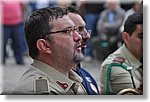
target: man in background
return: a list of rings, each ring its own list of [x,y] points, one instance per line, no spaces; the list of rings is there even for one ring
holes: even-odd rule
[[[80,15],[79,9],[77,7],[73,6],[68,6],[68,11],[69,11],[68,15],[78,28],[79,30],[79,34],[81,35],[82,39],[81,45],[82,51],[82,52],[84,55],[85,57],[85,51],[87,46],[87,42],[90,38],[91,30],[86,30],[85,26],[86,28],[86,26],[85,22]],[[99,94],[99,92],[96,81],[95,80],[90,74],[89,72],[88,72],[83,68],[82,67],[80,63],[79,63],[75,69],[78,74],[82,77],[83,81],[84,82],[82,82],[86,89],[88,93],[88,94],[93,95]]]
[[[141,13],[135,13],[131,15],[127,18],[127,19],[124,26],[124,30],[122,34],[122,38],[124,42],[124,44],[116,51],[108,56],[104,61],[101,66],[100,71],[100,81],[101,93],[104,94],[116,94],[120,91],[124,89],[131,88],[130,92],[135,94],[143,94],[142,85],[143,87],[143,68],[142,64],[143,54],[143,14]],[[139,88],[141,89],[137,91],[140,93],[134,92],[136,91],[133,92],[132,89],[139,89]]]

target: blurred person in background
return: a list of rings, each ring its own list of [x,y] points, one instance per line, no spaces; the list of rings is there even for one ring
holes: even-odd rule
[[[3,57],[2,64],[5,64],[6,63],[7,53],[6,47],[8,43],[8,40],[11,39],[12,41],[11,47],[12,47],[14,51],[14,55],[16,62],[16,64],[21,65],[25,64],[24,63],[23,54],[25,49],[26,51],[27,49],[24,33],[23,30],[23,13],[24,7],[22,2],[16,1],[11,2],[9,1],[2,1],[3,19],[2,17],[3,25],[3,50],[2,48],[3,55],[2,53]]]
[[[93,57],[92,54],[92,44],[91,39],[96,36],[97,36],[96,26],[98,18],[100,13],[103,9],[103,3],[99,2],[101,1],[95,2],[96,1],[91,2],[85,1],[81,1],[80,5],[81,11],[82,9],[81,13],[82,12],[81,16],[82,16],[86,23],[86,28],[92,30],[91,35],[91,37],[87,43],[86,52],[85,54],[86,58],[85,56],[85,61],[90,62],[91,62]]]
[[[105,3],[106,9],[104,9],[101,13],[97,23],[97,28],[96,26],[97,30],[98,36],[97,38],[99,42],[99,46],[101,43],[101,51],[103,52],[99,52],[97,53],[101,53],[102,60],[109,54],[113,52],[118,48],[117,45],[118,41],[118,37],[120,34],[119,30],[123,22],[124,18],[125,11],[120,7],[120,3],[119,0],[106,0]],[[107,52],[106,50],[107,47]]]
[[[31,8],[31,12],[32,12],[38,9],[46,7],[51,7],[56,5],[57,4],[57,0],[53,1],[55,0],[37,0],[35,1],[29,1],[28,3],[30,10]]]
[[[142,12],[142,7],[143,9],[141,0],[135,0],[131,9],[127,10],[125,14],[124,22],[123,22],[121,27],[120,28],[120,32],[123,32],[124,28],[124,24],[126,20],[128,17],[128,16],[133,15],[131,14],[138,12],[136,13],[141,12]]]

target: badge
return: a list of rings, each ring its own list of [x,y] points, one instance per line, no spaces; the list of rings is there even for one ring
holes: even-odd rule
[[[90,77],[85,77],[87,81],[91,83],[92,81]]]
[[[65,82],[56,81],[59,86],[63,89],[65,90],[69,85]]]
[[[47,78],[39,77],[38,79],[37,77],[34,81],[34,93],[39,94],[48,94],[49,92],[49,87]]]
[[[91,88],[94,92],[98,94],[97,88],[95,86],[95,84],[94,86],[91,82],[90,84]]]

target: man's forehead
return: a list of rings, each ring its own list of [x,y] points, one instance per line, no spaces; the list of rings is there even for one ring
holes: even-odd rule
[[[143,24],[138,24],[135,26],[142,28],[143,28]]]
[[[58,18],[55,20],[54,20],[53,24],[54,22],[54,27],[59,28],[73,27],[75,26],[74,22],[71,20],[69,16],[65,15],[63,17],[59,18]]]
[[[143,35],[143,25],[142,24],[138,24],[137,23],[136,28],[134,32],[135,35]]]
[[[141,32],[143,32],[143,25],[141,24],[137,24],[136,27],[136,31]]]
[[[85,22],[84,21],[80,15],[75,13],[69,13],[68,15],[73,21],[77,26],[85,26]]]

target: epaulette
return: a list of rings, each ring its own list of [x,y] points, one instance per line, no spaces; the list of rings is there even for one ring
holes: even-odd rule
[[[120,63],[123,64],[121,63],[125,62],[125,58],[121,57],[117,57],[112,61],[115,63]]]
[[[35,79],[34,82],[34,86],[33,84],[34,88],[34,93],[37,94],[48,94],[51,92],[49,90],[48,79],[43,77],[39,77]]]

